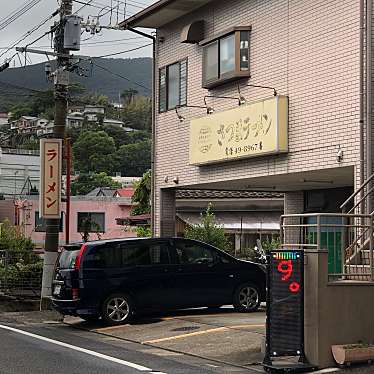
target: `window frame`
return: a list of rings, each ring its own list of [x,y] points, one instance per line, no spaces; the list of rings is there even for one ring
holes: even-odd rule
[[[180,107],[187,106],[188,79],[188,59],[187,57],[166,65],[159,68],[158,91],[158,112],[163,113],[167,112],[171,110],[175,110],[176,107]],[[169,107],[169,70],[171,66],[177,65],[178,63],[179,69],[179,90],[178,105],[171,107]],[[184,62],[186,67],[185,70],[185,87],[184,92],[185,98],[185,102],[181,104],[181,81],[182,83],[181,74],[181,69]],[[165,94],[161,96],[161,78],[164,73],[165,77],[165,87],[164,85]],[[161,100],[165,100],[164,102]]]
[[[229,82],[250,77],[250,48],[251,30],[251,26],[240,26],[231,28],[204,40],[198,44],[203,47],[202,60],[202,87],[206,89],[210,89]],[[235,66],[234,70],[221,74],[220,70],[221,66],[221,40],[230,36],[231,35],[235,35],[235,48],[234,52],[235,60]],[[216,78],[206,79],[206,56],[205,49],[217,42],[217,51],[218,77]],[[248,32],[248,70],[241,70],[241,50],[240,46],[241,42],[241,32]]]
[[[180,266],[200,266],[198,267],[205,266],[212,266],[216,264],[217,260],[220,256],[217,252],[216,248],[210,246],[203,243],[187,240],[189,239],[184,239],[180,240],[174,240],[174,241],[173,245],[175,258],[176,264]],[[213,257],[213,261],[211,262],[204,262],[200,263],[192,262],[185,262],[181,261],[181,258],[178,252],[178,249],[181,250],[178,246],[178,245],[182,245],[184,247],[192,247],[192,246],[201,248],[202,250],[206,250],[210,252],[211,253]],[[186,248],[182,249],[183,250]]]
[[[93,214],[102,214],[104,218],[103,223],[102,231],[89,231],[89,233],[105,233],[106,231],[106,217],[105,212],[77,212],[77,231],[78,233],[83,232],[81,229],[79,215],[82,214],[92,215]],[[91,228],[92,230],[92,225]]]
[[[35,211],[34,214],[34,231],[37,232],[46,232],[46,224],[45,220],[47,219],[41,218],[39,216],[39,211]],[[64,212],[61,212],[60,216],[59,229],[59,233],[63,233],[64,231]],[[40,221],[42,223],[39,225],[36,224]]]

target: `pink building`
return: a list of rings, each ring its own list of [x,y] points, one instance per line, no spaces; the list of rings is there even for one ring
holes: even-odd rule
[[[124,226],[116,224],[129,216],[132,207],[131,198],[123,197],[105,197],[73,196],[71,199],[71,207],[69,231],[70,235],[70,242],[77,242],[82,240],[83,225],[88,221],[91,228],[90,240],[95,240],[99,238],[107,239],[137,236],[134,232],[126,230]],[[30,237],[39,248],[43,248],[45,237],[45,225],[42,219],[39,218],[39,196],[29,196],[25,199],[16,201],[16,223],[24,227],[25,234]],[[63,245],[66,241],[66,203],[62,202],[62,209],[60,227],[60,244]]]

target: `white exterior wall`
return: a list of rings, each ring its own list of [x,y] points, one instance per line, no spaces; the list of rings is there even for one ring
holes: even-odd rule
[[[346,183],[352,185],[357,177],[359,160],[359,2],[351,0],[308,0],[300,2],[292,2],[288,0],[232,0],[215,2],[158,30],[158,35],[164,37],[166,41],[157,44],[157,62],[158,68],[188,57],[188,105],[204,105],[204,95],[227,96],[237,96],[236,83],[230,83],[209,91],[202,88],[202,48],[197,45],[181,44],[179,40],[182,27],[194,20],[202,19],[206,21],[205,37],[209,37],[232,26],[252,26],[250,46],[250,65],[251,77],[247,83],[276,87],[279,94],[289,96],[289,153],[284,155],[244,159],[201,167],[189,165],[189,119],[205,115],[204,110],[187,108],[180,111],[187,120],[180,124],[174,110],[156,115],[156,151],[155,166],[156,188],[156,231],[160,234],[160,189],[174,187],[173,177],[178,176],[180,186],[192,186],[203,185],[218,186],[221,182],[245,179],[247,184],[253,177],[260,177],[264,184],[269,177],[302,172],[317,171],[325,169],[350,167],[355,173]],[[271,96],[273,92],[244,86],[241,93],[250,101]],[[207,99],[217,111],[235,107],[234,102],[229,100]],[[336,161],[336,153],[340,144],[345,156],[341,164]],[[334,186],[323,185],[318,188],[329,188]],[[279,190],[287,186],[283,181],[283,186],[278,186]],[[165,182],[166,175],[169,181]]]
[[[40,177],[40,157],[36,155],[31,154],[9,154],[0,152],[0,193],[6,195],[20,194],[23,187],[28,177],[29,177],[32,185],[39,189]]]

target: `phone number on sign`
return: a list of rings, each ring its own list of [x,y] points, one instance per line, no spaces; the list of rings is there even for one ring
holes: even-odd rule
[[[237,155],[239,154],[253,152],[258,151],[262,151],[263,147],[263,146],[262,142],[261,142],[250,145],[246,145],[242,147],[226,147],[226,154],[227,156],[232,155]]]

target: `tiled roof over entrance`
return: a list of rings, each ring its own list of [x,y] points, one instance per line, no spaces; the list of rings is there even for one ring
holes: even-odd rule
[[[230,191],[208,190],[176,190],[176,198],[179,199],[281,199],[284,197],[283,193],[274,192],[252,191]]]

